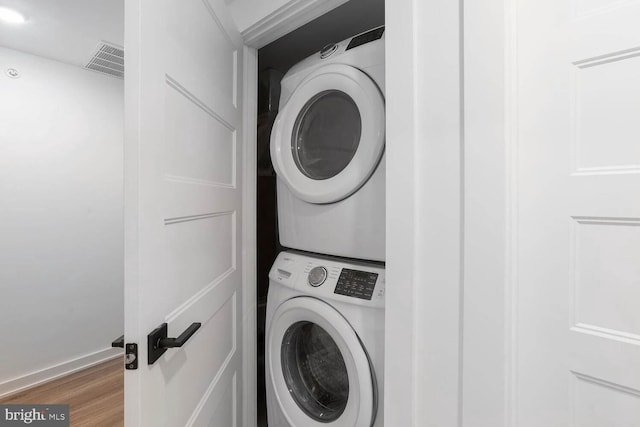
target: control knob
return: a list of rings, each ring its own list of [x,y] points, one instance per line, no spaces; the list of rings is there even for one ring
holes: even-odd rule
[[[339,45],[335,43],[331,43],[326,45],[321,49],[320,54],[320,59],[324,59],[328,57],[334,53],[337,49]]]
[[[325,282],[327,276],[327,271],[325,267],[321,266],[317,266],[312,269],[309,273],[308,278],[308,282],[310,286],[317,287],[321,285]]]

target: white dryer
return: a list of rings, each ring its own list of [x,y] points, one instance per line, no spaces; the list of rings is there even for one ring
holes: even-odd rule
[[[285,247],[319,253],[366,260],[385,261],[385,181],[384,26],[327,47],[296,65],[284,76],[281,85],[280,109],[271,134],[271,157],[277,176],[278,219],[280,242]]]
[[[346,263],[330,258],[311,257],[291,252],[281,252],[271,270],[267,307],[266,362],[267,410],[268,424],[275,427],[383,427],[384,311],[385,272],[381,265],[361,263]]]

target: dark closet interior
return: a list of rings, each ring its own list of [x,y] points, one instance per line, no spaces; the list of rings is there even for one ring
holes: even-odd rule
[[[257,182],[257,295],[258,401],[258,426],[267,426],[266,411],[265,372],[264,362],[265,320],[270,268],[281,248],[278,239],[276,190],[276,176],[270,159],[270,141],[271,129],[278,113],[281,79],[293,65],[318,51],[327,44],[340,41],[370,29],[384,24],[384,0],[351,0],[343,5],[312,21],[262,48],[258,52],[258,115],[257,148],[258,157]]]

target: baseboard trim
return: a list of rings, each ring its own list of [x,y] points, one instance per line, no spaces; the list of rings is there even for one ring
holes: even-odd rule
[[[18,377],[0,383],[0,399],[16,393],[45,383],[104,362],[114,359],[122,355],[122,349],[107,348],[102,350],[67,361]]]

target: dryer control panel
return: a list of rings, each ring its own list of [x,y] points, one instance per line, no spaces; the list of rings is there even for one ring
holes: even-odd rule
[[[362,45],[379,39],[381,38],[384,32],[385,27],[382,26],[356,36],[351,39],[346,49],[344,50],[348,50]]]
[[[343,268],[337,282],[334,292],[336,294],[344,295],[369,300],[372,298],[378,276],[378,273]]]

